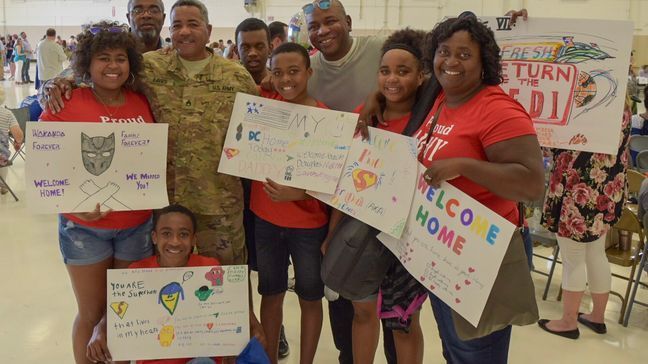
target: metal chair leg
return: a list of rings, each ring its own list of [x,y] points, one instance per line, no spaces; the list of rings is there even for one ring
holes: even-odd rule
[[[549,272],[546,285],[545,288],[542,298],[544,300],[546,300],[550,286],[554,272],[558,258],[559,251],[560,249],[558,245],[557,244],[554,248],[554,254]]]
[[[646,260],[648,253],[648,243],[643,252],[641,260],[639,264],[639,268],[637,270],[636,278],[633,284],[631,294],[627,301],[626,306],[624,318],[622,323],[624,327],[627,327],[629,320],[630,314],[633,306],[643,270],[646,264]]]
[[[633,281],[634,274],[637,266],[636,258],[634,259],[630,274],[628,278],[628,282],[623,300],[622,299],[622,304],[618,322],[619,324],[623,324],[623,321],[627,307],[631,289]]]
[[[13,197],[14,197],[15,201],[19,201],[18,197],[17,197],[13,191],[2,177],[0,177],[0,183],[5,187],[6,187]]]

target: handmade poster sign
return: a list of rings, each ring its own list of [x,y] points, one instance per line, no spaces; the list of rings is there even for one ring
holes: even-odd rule
[[[501,50],[504,81],[501,87],[526,108],[533,119],[541,146],[613,154],[617,153],[621,127],[633,33],[632,21],[530,18],[526,21],[519,21],[512,27],[508,17],[482,18],[493,31]]]
[[[333,193],[340,177],[356,126],[357,114],[336,111],[300,105],[238,93],[235,102],[218,170],[223,173],[265,182],[267,177],[280,184],[325,193]]]
[[[400,238],[402,233],[409,213],[417,175],[417,141],[413,138],[374,128],[370,128],[370,138],[364,141],[359,134],[353,139],[342,175],[335,190],[334,194],[325,194],[313,192],[308,193],[335,208],[396,238]]]
[[[97,203],[101,204],[101,210],[125,211],[158,208],[168,205],[166,178],[167,124],[55,122],[28,122],[26,130],[27,135],[26,186],[27,203],[34,213],[64,213],[93,211]]]
[[[249,342],[249,317],[247,265],[230,266],[109,270],[107,280],[107,338],[109,350],[113,360],[130,360],[227,356],[237,356]]]
[[[516,226],[445,181],[438,189],[428,186],[423,177],[426,168],[420,163],[416,187],[408,220],[400,241],[382,232],[377,238],[384,243],[417,280],[473,325],[477,326],[513,233]]]

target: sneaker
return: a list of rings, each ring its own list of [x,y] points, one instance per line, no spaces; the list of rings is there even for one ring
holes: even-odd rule
[[[289,345],[286,338],[285,333],[284,327],[282,324],[281,328],[279,341],[278,354],[278,359],[282,359],[288,356],[289,354]]]

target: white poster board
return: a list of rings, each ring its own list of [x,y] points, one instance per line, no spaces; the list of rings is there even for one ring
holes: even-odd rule
[[[340,177],[357,122],[357,114],[348,113],[278,101],[245,94],[237,94],[218,170],[218,172],[264,182],[269,178],[280,184],[325,193],[333,193]]]
[[[417,176],[417,144],[415,139],[387,131],[369,127],[370,138],[364,141],[359,134],[353,139],[342,175],[339,181],[334,194],[326,194],[311,192],[309,194],[329,205],[396,238],[400,238],[402,233],[409,213]]]
[[[633,23],[628,21],[569,19],[553,19],[529,17],[528,21],[519,20],[512,28],[508,17],[486,17],[481,19],[494,31],[497,42],[501,50],[504,81],[502,88],[522,104],[532,117],[542,146],[611,154],[617,154],[627,84],[633,33]]]
[[[515,228],[514,224],[495,213],[447,182],[443,182],[439,189],[432,188],[422,179],[426,168],[419,163],[419,175],[411,209],[405,229],[400,240],[383,233],[377,236],[402,263],[412,276],[473,325],[477,326]]]
[[[238,355],[249,342],[249,315],[247,265],[231,266],[166,268],[108,270],[107,285],[107,338],[109,350],[113,360],[132,360],[232,356]]]
[[[168,205],[166,178],[167,124],[67,122],[28,122],[26,130],[26,198],[30,210],[36,213],[64,213],[93,211],[99,202],[103,211],[110,209],[117,211],[138,210],[160,208]]]

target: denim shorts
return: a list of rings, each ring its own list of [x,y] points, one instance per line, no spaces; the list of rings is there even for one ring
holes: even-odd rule
[[[295,273],[295,291],[301,299],[309,301],[319,300],[324,296],[323,289],[324,285],[320,275],[322,255],[320,248],[328,232],[327,225],[316,229],[286,228],[280,227],[255,216],[255,234],[259,283],[258,292],[262,295],[273,295],[282,293],[287,290],[289,256],[292,260]]]
[[[153,247],[151,239],[152,223],[152,218],[136,227],[124,229],[105,229],[89,227],[78,224],[59,214],[59,240],[60,248],[65,264],[74,265],[91,265],[102,261],[110,257],[125,261],[136,261],[153,255]]]

